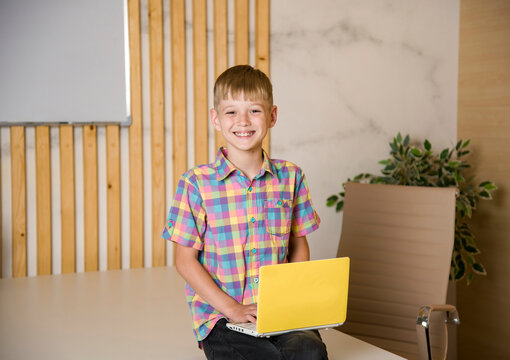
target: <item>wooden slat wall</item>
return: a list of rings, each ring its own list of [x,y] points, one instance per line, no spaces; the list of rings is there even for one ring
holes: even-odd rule
[[[97,177],[98,173],[97,154],[97,126],[84,126],[82,134],[83,138],[83,156],[84,176],[83,180],[84,184],[84,216],[84,271],[96,271],[99,269],[98,246],[98,205],[97,201],[87,201],[87,199],[98,199],[98,182]]]
[[[143,235],[144,229],[143,216],[144,212],[143,175],[143,145],[142,138],[143,134],[142,123],[142,86],[141,63],[140,15],[140,4],[139,0],[128,0],[130,44],[130,69],[131,91],[131,111],[132,121],[129,131],[129,156],[130,186],[129,190],[130,202],[130,268],[140,268],[144,266],[144,240]]]
[[[172,182],[174,190],[177,186],[180,175],[187,170],[187,105],[186,62],[186,36],[185,13],[185,0],[171,0],[170,18],[171,28],[171,65],[172,87],[172,149],[173,177]]]
[[[256,30],[255,39],[255,66],[269,76],[270,76],[270,65],[269,61],[270,51],[270,30],[269,26],[270,20],[270,0],[256,0],[255,5],[255,32]],[[269,154],[270,150],[270,131],[263,141],[263,147]]]
[[[161,237],[162,226],[165,216],[165,201],[166,197],[165,188],[165,173],[164,169],[165,163],[165,143],[164,134],[165,130],[164,117],[165,113],[164,94],[164,73],[163,42],[163,5],[162,0],[149,0],[149,30],[150,52],[150,95],[151,99],[150,103],[151,115],[151,153],[152,175],[152,266],[165,266],[166,252],[165,242]],[[172,8],[171,13],[175,12],[174,6],[176,2],[172,0]]]
[[[2,264],[3,256],[3,237],[2,220],[2,205],[1,207],[2,201],[2,195],[1,197],[2,192],[0,190],[0,278],[4,277],[3,276],[3,268]],[[2,184],[2,180],[1,161],[1,155],[0,157],[0,184]]]
[[[209,159],[208,152],[209,143],[208,140],[208,107],[207,64],[207,4],[206,0],[193,0],[193,41],[194,87],[194,138],[195,146],[194,150],[195,158],[195,164],[207,164]]]
[[[249,64],[249,0],[235,0],[234,3],[234,25],[235,29],[234,34],[234,59],[235,65]]]
[[[34,207],[37,221],[37,240],[36,275],[105,269],[167,265],[166,243],[160,238],[167,212],[166,203],[172,196],[180,175],[192,164],[206,163],[214,160],[215,154],[209,151],[208,109],[213,106],[209,102],[212,80],[231,65],[249,63],[250,45],[250,1],[254,3],[255,33],[254,66],[269,74],[269,0],[232,0],[233,11],[229,14],[228,0],[169,0],[170,18],[164,19],[164,0],[127,0],[130,53],[131,107],[132,123],[126,136],[129,146],[129,160],[125,165],[121,159],[120,146],[123,136],[118,126],[95,126],[81,126],[81,143],[74,144],[75,131],[71,125],[59,126],[57,139],[52,139],[49,126],[36,126],[35,144],[26,144],[24,127],[10,127],[11,208],[1,209],[0,214],[10,212],[12,221],[9,228],[12,238],[0,237],[0,276],[27,276],[27,207]],[[170,135],[172,144],[172,189],[166,189],[165,147]],[[27,202],[27,166],[35,166],[36,180],[36,199]],[[148,52],[143,51],[142,7],[148,7]],[[129,264],[122,264],[123,228],[129,228]],[[170,28],[169,60],[171,67],[165,67],[164,35],[166,22]],[[52,181],[60,177],[60,204],[52,203]],[[150,129],[143,129],[143,101],[145,97],[150,108]],[[106,173],[106,199],[104,211],[99,200],[101,183],[99,176]],[[150,174],[145,174],[150,180],[151,194],[144,193],[144,163],[150,158]],[[83,177],[75,178],[82,161],[75,162],[75,146],[82,146],[83,166]],[[148,65],[148,91],[144,95],[142,87],[142,67],[145,60]],[[12,263],[7,272],[5,261],[2,269],[1,254],[12,248]],[[27,164],[25,152],[28,146],[35,146],[35,164]],[[229,30],[233,35],[234,64],[228,64]],[[152,263],[145,264],[144,250],[146,241],[152,244]],[[129,205],[129,226],[122,227],[121,208]],[[151,224],[146,224],[144,197],[150,198]],[[188,144],[187,131],[190,120],[194,124],[193,144]],[[144,153],[143,141],[150,132],[150,156]],[[124,180],[129,180],[128,198],[120,192]],[[77,203],[77,189],[83,189],[83,210]],[[171,87],[171,104],[165,104],[165,87]],[[106,230],[102,231],[99,217],[102,212],[106,215]],[[61,267],[56,269],[51,265],[60,262],[52,258],[61,251]],[[220,134],[215,134],[215,149],[224,144]],[[129,167],[129,179],[122,179],[121,171],[124,166]],[[99,144],[105,144],[105,162],[98,152]],[[188,120],[187,108],[191,100],[194,118]],[[76,239],[83,226],[83,250]],[[234,18],[234,29],[228,29],[228,17]],[[208,24],[208,9],[213,12],[212,23]],[[165,75],[170,72],[171,84],[165,84]],[[145,226],[150,228],[151,238],[144,235]],[[214,58],[207,57],[209,47],[213,48]],[[193,146],[194,160],[189,157],[189,146]],[[187,89],[193,87],[192,98],[187,98]],[[165,122],[165,115],[168,111],[171,124]],[[214,73],[208,74],[209,65],[213,65]],[[213,31],[212,40],[208,38],[208,29]],[[59,157],[51,150],[58,146]],[[2,154],[1,161],[8,160],[7,154]],[[187,21],[193,26],[190,30],[185,27]],[[269,140],[264,143],[265,150],[269,149]],[[59,174],[52,171],[58,163]],[[191,52],[186,48],[191,42],[193,47]],[[191,33],[192,42],[185,41]],[[51,219],[54,213],[61,219]],[[100,246],[101,241],[107,242],[105,247]],[[60,229],[52,228],[60,222]],[[192,19],[185,18],[192,12]],[[107,261],[101,265],[101,258]]]
[[[74,130],[71,125],[60,126],[60,173],[61,195],[61,211],[62,257],[62,273],[70,273],[75,272],[75,185],[74,162]]]
[[[52,273],[51,219],[51,178],[50,155],[50,138],[48,126],[38,126],[36,129],[36,168],[37,177],[36,181],[37,221],[37,275],[48,275]]]
[[[228,68],[228,13],[227,0],[214,0],[214,65],[215,79],[224,71]],[[220,132],[215,131],[215,149],[218,149],[226,144]]]
[[[119,127],[115,125],[108,125],[106,129],[107,157],[107,236],[108,248],[107,257],[108,269],[121,269],[121,231],[120,192],[120,148]]]
[[[171,0],[171,53],[172,97],[172,140],[173,186],[176,187],[181,174],[185,172],[187,168],[187,122],[186,105],[187,99],[186,95],[187,91],[186,76],[186,40],[185,17],[185,0]]]
[[[11,163],[12,209],[12,232],[13,270],[12,268],[13,277],[19,277],[26,276],[27,267],[26,258],[27,260],[26,221],[26,191],[25,138],[25,129],[22,127],[11,127]]]

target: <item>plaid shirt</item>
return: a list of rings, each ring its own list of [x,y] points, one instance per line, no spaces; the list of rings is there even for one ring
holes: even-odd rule
[[[287,262],[288,247],[290,233],[297,237],[304,236],[318,228],[320,220],[313,208],[306,180],[302,171],[298,166],[286,161],[269,159],[265,151],[262,169],[251,181],[226,158],[224,149],[220,149],[215,163],[195,167],[183,174],[180,179],[163,234],[163,238],[199,250],[198,260],[210,274],[219,287],[242,304],[257,303],[259,267],[266,265]],[[202,299],[187,283],[186,294],[191,311],[194,331],[198,341],[204,340],[220,318],[225,317]]]

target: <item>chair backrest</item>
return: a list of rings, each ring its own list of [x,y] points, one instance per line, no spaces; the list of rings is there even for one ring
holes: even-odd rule
[[[417,338],[415,329],[418,310],[422,305],[445,304],[454,236],[455,212],[455,188],[438,188],[392,185],[347,183],[346,187],[342,229],[338,255],[351,257],[351,269],[347,321],[339,330],[409,359],[418,358]],[[435,333],[432,326],[432,340],[442,338],[442,333]]]

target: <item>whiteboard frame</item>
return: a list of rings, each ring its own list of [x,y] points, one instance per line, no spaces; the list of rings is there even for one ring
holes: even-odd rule
[[[125,114],[122,119],[109,121],[97,121],[93,120],[89,121],[75,121],[71,120],[61,121],[62,120],[48,121],[31,121],[7,119],[0,118],[0,127],[21,126],[49,126],[72,125],[76,125],[80,126],[87,125],[117,125],[125,127],[130,126],[132,121],[131,106],[131,89],[130,66],[129,25],[128,4],[128,0],[122,0],[123,15],[123,37],[124,59],[124,76],[125,82],[124,86],[125,92],[124,96],[125,102]]]

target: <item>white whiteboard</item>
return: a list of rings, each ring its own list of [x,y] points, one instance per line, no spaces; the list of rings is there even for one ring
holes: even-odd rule
[[[127,17],[126,0],[0,0],[0,126],[11,125],[68,124],[111,124],[130,125],[129,63],[127,33]]]

